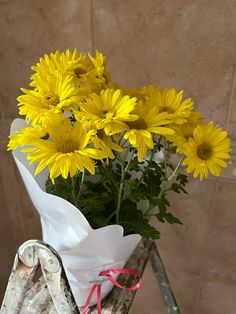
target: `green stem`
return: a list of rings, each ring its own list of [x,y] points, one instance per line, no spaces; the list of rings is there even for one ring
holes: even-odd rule
[[[123,189],[124,185],[124,181],[125,175],[129,168],[131,160],[132,160],[134,153],[134,151],[133,151],[127,164],[125,168],[124,167],[124,163],[126,160],[129,150],[128,148],[126,151],[125,157],[124,155],[124,160],[121,160],[121,178],[118,193],[117,203],[116,214],[116,223],[119,224],[120,209],[122,196]]]
[[[164,140],[163,149],[164,147],[163,151],[164,159],[164,165],[165,179],[167,178],[167,155],[166,146],[166,142],[165,138],[163,138]]]
[[[121,142],[123,138],[124,134],[124,132],[122,132],[120,136],[120,140],[118,142],[119,145],[121,145]]]
[[[176,167],[173,172],[169,177],[165,177],[165,180],[162,182],[160,191],[158,195],[158,199],[159,198],[163,195],[162,194],[167,190],[165,189],[168,182],[177,174],[182,161],[182,157],[181,157]]]
[[[134,155],[135,151],[133,150],[131,154],[130,158],[124,170],[125,174],[129,169],[129,167]],[[127,155],[126,156],[127,158]]]
[[[122,161],[121,166],[121,173],[122,171],[121,179],[118,192],[117,206],[116,211],[116,223],[119,224],[119,218],[120,210],[121,200],[123,188],[124,182],[123,184],[124,178],[124,174],[125,176],[124,169],[124,165]]]
[[[167,181],[163,181],[160,188],[160,191],[157,197],[159,199],[162,195],[163,193],[168,191],[169,190],[171,189],[165,189],[166,186],[168,181],[170,181],[174,176],[178,174],[178,171],[180,167],[183,157],[181,157],[176,167],[173,172],[166,180]],[[144,214],[144,216],[151,216],[149,215],[148,214],[152,208],[152,203],[150,202],[149,208],[147,210]]]
[[[156,145],[158,147],[159,146],[162,139],[162,135],[160,135],[158,141]]]
[[[71,178],[72,190],[72,194],[74,202],[74,204],[77,208],[78,206],[78,204],[76,194],[76,176],[75,176]]]
[[[126,142],[127,144],[128,139],[126,139],[121,145],[124,149],[125,147]]]
[[[85,176],[85,169],[82,173],[82,175],[80,185],[79,191],[77,197],[77,205],[81,194],[83,184]]]
[[[113,151],[115,152],[113,152],[116,158],[121,162],[122,162],[122,160],[119,154],[120,153]]]
[[[106,226],[112,217],[116,214],[116,210],[110,214],[103,224],[103,226]]]
[[[181,163],[183,159],[183,157],[181,157],[177,165],[172,174],[168,177],[167,181],[170,181],[177,173],[178,175],[178,171],[180,167]]]
[[[144,178],[146,168],[148,168],[149,165],[151,161],[152,161],[155,154],[155,152],[156,151],[152,150],[150,158],[147,163],[147,167],[144,168],[144,170],[139,169],[141,170],[139,171],[142,171],[142,174],[139,180],[139,182],[137,186],[138,187],[140,186],[143,180],[143,176]]]

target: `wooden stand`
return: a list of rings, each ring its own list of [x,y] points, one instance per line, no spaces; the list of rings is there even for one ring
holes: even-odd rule
[[[25,314],[71,314],[80,313],[80,309],[77,307],[64,271],[61,259],[57,252],[47,244],[37,240],[29,240],[21,245],[16,255],[13,267],[8,283],[0,314],[16,314],[20,313]],[[145,240],[139,244],[135,251],[127,263],[125,267],[136,269],[141,277],[149,258],[155,275],[158,282],[168,310],[168,314],[180,314],[163,265],[158,251],[154,241]],[[114,313],[123,314],[128,313],[135,295],[135,291],[131,292],[125,289],[121,289],[114,287],[110,294],[102,301],[102,314]],[[135,284],[135,279],[133,276],[119,275],[119,284],[130,287]],[[33,279],[36,271],[40,266],[42,270],[42,275],[34,284]],[[88,313],[93,314],[97,313],[96,306],[90,308]]]

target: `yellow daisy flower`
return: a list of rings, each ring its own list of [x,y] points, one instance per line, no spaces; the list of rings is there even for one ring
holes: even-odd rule
[[[123,95],[130,95],[131,97],[135,97],[139,100],[143,99],[144,100],[141,93],[139,88],[130,87],[126,86],[119,87],[121,90]]]
[[[154,98],[157,90],[159,88],[152,86],[154,85],[149,85],[151,86],[143,86],[139,88],[139,91],[140,95],[143,99],[150,98]]]
[[[112,151],[114,150],[115,151],[120,152],[123,150],[121,146],[114,142],[111,136],[106,135],[106,133],[102,129],[100,130],[96,130],[96,133],[91,136],[91,141],[96,149],[100,149],[105,152],[109,159],[114,159],[115,157]]]
[[[169,134],[173,134],[174,131],[164,125],[169,124],[168,113],[159,113],[157,109],[154,105],[150,104],[144,103],[140,101],[137,106],[133,112],[138,116],[138,119],[134,121],[126,122],[129,129],[124,135],[124,138],[129,140],[130,144],[138,148],[138,162],[142,161],[145,157],[147,153],[147,149],[150,148],[152,149],[154,145],[152,138],[152,133],[160,134],[164,135]]]
[[[32,76],[32,81],[30,85],[35,87],[35,77],[43,75],[50,75],[54,76],[58,74],[71,76],[73,78],[72,82],[80,89],[80,95],[84,97],[93,92],[97,92],[106,87],[106,86],[109,81],[109,74],[106,70],[106,59],[104,55],[97,50],[95,57],[81,53],[79,54],[76,48],[72,53],[68,48],[66,52],[62,52],[56,51],[55,53],[51,53],[50,56],[46,55],[42,58],[40,58],[40,62],[31,68],[37,73]]]
[[[188,140],[188,139],[193,137],[193,133],[195,128],[199,125],[203,125],[203,119],[202,115],[198,112],[191,112],[190,116],[186,118],[186,122],[182,124],[176,125],[170,125],[170,127],[176,132],[172,135],[167,135],[166,138],[176,146],[177,146],[177,151],[181,152],[183,150],[183,146]]]
[[[96,54],[94,58],[92,55],[88,54],[91,61],[94,67],[94,71],[93,68],[89,74],[88,72],[89,80],[91,76],[93,80],[94,78],[96,78],[97,84],[98,84],[104,87],[105,86],[110,82],[110,73],[106,71],[106,67],[107,61],[106,63],[106,58],[102,53],[97,50],[96,49]]]
[[[65,52],[61,52],[57,51],[54,53],[52,53],[48,56],[46,53],[40,60],[37,64],[31,67],[37,74],[50,75],[54,75],[59,73],[63,75],[71,75],[77,77],[89,71],[91,67],[90,62],[85,62],[86,54],[82,53],[78,53],[78,51],[76,48],[72,53],[68,48]],[[34,80],[35,74],[32,77]]]
[[[211,123],[201,126],[197,126],[194,130],[193,135],[184,146],[184,153],[187,157],[183,161],[183,165],[187,165],[187,172],[194,172],[194,177],[200,176],[200,181],[208,177],[208,170],[215,176],[219,176],[222,171],[221,167],[226,167],[227,165],[224,160],[230,158],[229,152],[231,151],[230,146],[230,141],[227,136],[227,132],[218,127],[214,127],[213,122],[209,122]]]
[[[33,126],[37,123],[43,123],[46,118],[52,113],[60,113],[66,110],[70,110],[75,104],[79,102],[81,98],[76,87],[71,83],[72,78],[69,76],[65,76],[57,75],[56,77],[48,76],[36,76],[34,80],[35,80],[36,90],[31,90],[22,88],[21,90],[26,94],[20,95],[17,99],[19,102],[19,113],[22,115],[26,115],[26,121],[32,121]]]
[[[145,97],[146,95],[147,102],[153,103],[157,108],[159,113],[165,112],[169,113],[172,123],[178,124],[182,124],[186,122],[186,118],[190,115],[193,107],[193,103],[191,99],[182,100],[183,91],[178,92],[173,88],[170,89],[166,88],[163,89],[159,87],[157,89],[151,86],[147,88],[143,88],[143,93]]]
[[[30,163],[39,162],[35,172],[35,176],[46,167],[49,167],[50,177],[53,180],[61,174],[66,179],[70,173],[71,178],[79,171],[84,171],[86,168],[91,174],[95,174],[95,164],[94,159],[99,159],[108,158],[104,151],[88,147],[88,146],[92,132],[88,130],[77,121],[72,127],[70,120],[66,119],[62,120],[60,119],[56,119],[47,125],[47,132],[50,137],[46,140],[42,139],[33,143],[36,149],[31,153],[29,153],[27,158],[29,159]]]
[[[76,120],[89,121],[95,125],[97,129],[103,129],[107,135],[118,133],[126,129],[127,127],[124,122],[128,121],[132,121],[138,118],[135,114],[130,114],[136,106],[136,98],[131,98],[128,96],[122,96],[121,91],[119,90],[107,89],[101,91],[100,95],[96,94],[93,94],[86,98],[84,102],[80,104],[80,112],[76,111],[74,112]]]
[[[12,134],[9,137],[8,150],[12,150],[22,146],[26,146],[28,147],[21,150],[25,152],[33,151],[35,148],[32,143],[33,143],[38,140],[39,140],[45,136],[46,136],[47,132],[45,128],[44,128],[40,125],[36,125],[33,127],[25,127],[21,129],[18,133]]]

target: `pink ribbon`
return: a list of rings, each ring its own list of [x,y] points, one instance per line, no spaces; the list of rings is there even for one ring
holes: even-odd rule
[[[138,273],[133,269],[108,269],[110,270],[101,271],[98,276],[103,276],[107,278],[109,280],[116,286],[122,289],[126,289],[129,291],[133,291],[138,289],[141,285],[141,279]],[[82,314],[86,314],[89,308],[92,297],[95,291],[97,290],[97,314],[101,314],[101,283],[97,283],[92,286],[92,287],[90,291],[85,304],[82,311]],[[133,286],[128,288],[121,285],[111,276],[115,274],[130,274],[136,276],[138,280],[136,284]]]

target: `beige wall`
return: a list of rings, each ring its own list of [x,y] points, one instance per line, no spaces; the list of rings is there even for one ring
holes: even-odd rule
[[[110,70],[117,81],[132,85],[155,84],[183,89],[195,102],[197,108],[209,119],[213,119],[229,130],[231,135],[236,134],[236,0],[145,0],[39,0],[0,0],[0,32],[1,36],[0,55],[0,174],[0,222],[0,291],[3,292],[11,266],[16,247],[26,239],[40,237],[40,230],[38,218],[26,194],[10,154],[5,151],[10,121],[17,116],[16,97],[19,93],[19,88],[29,84],[30,66],[36,62],[40,56],[51,51],[77,47],[82,51],[94,51],[97,47],[108,57]],[[236,252],[235,248],[236,238],[236,188],[235,179],[231,177],[231,167],[221,179],[210,179],[200,184],[198,180],[190,180],[188,196],[170,195],[173,212],[177,213],[184,223],[184,226],[161,225],[162,237],[158,244],[174,291],[183,314],[234,314],[236,310]],[[132,313],[166,313],[158,288],[149,268],[144,277],[144,284],[133,305]]]

